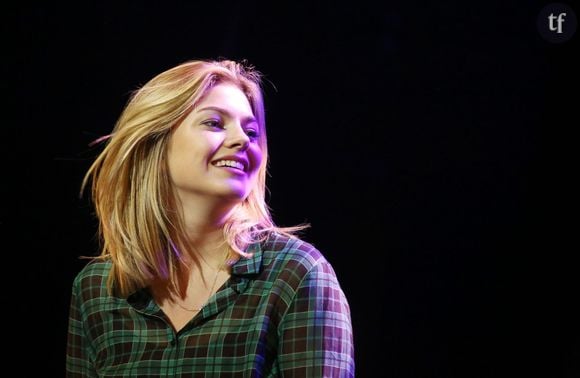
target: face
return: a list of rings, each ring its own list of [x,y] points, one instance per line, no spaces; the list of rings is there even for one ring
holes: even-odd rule
[[[208,91],[203,99],[173,131],[168,144],[168,164],[170,177],[182,200],[217,198],[238,203],[244,200],[255,186],[258,171],[262,161],[262,151],[258,143],[259,127],[247,98],[237,86],[227,83],[217,85]]]

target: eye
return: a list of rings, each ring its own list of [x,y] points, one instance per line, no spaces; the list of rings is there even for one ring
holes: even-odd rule
[[[245,130],[246,135],[252,139],[257,139],[259,136],[259,134],[257,130],[250,128]]]
[[[202,124],[211,128],[223,128],[223,124],[222,124],[221,120],[213,118],[212,119],[208,119],[202,122]]]

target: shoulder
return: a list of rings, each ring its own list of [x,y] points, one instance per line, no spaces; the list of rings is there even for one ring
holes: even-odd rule
[[[73,283],[73,289],[78,294],[85,295],[91,292],[93,296],[98,293],[102,295],[106,294],[106,284],[111,268],[111,262],[108,260],[92,260],[84,266],[76,276]]]
[[[328,262],[322,252],[312,244],[296,237],[290,237],[277,233],[272,233],[268,239],[262,244],[262,251],[264,255],[264,259],[266,263],[273,261],[280,263],[300,265],[309,270],[319,264]]]
[[[262,244],[263,262],[264,269],[268,275],[272,278],[282,279],[288,283],[292,282],[299,283],[308,275],[320,270],[328,271],[334,273],[333,269],[323,253],[316,247],[312,244],[296,237],[290,237],[277,233],[272,233],[268,239]]]
[[[300,239],[279,235],[274,235],[263,244],[264,261],[264,277],[273,283],[274,291],[289,305],[294,302],[303,309],[321,305],[324,310],[342,313],[349,313],[349,306],[334,269],[322,252],[316,247],[310,243]]]

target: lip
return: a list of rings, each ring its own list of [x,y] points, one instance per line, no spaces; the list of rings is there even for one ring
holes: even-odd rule
[[[242,172],[246,172],[248,171],[249,163],[247,159],[247,158],[241,156],[233,155],[226,155],[228,156],[223,156],[215,159],[210,163],[215,166],[216,163],[221,160],[230,160],[238,162],[242,164],[244,168]],[[231,171],[235,171],[239,173],[240,171],[239,169],[235,168],[231,168],[229,167],[226,166],[218,168],[226,168]]]
[[[224,170],[228,172],[228,174],[230,174],[238,176],[246,176],[246,172],[236,168],[226,166],[220,167],[213,166],[218,169],[219,169],[223,172]]]

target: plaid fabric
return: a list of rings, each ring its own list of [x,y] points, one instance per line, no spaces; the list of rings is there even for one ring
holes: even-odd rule
[[[254,244],[248,249],[255,253],[251,259],[240,259],[232,268],[232,275],[204,307],[183,329],[176,333],[163,313],[145,289],[137,292],[126,299],[108,296],[105,284],[111,262],[92,262],[86,265],[74,280],[70,310],[66,365],[67,377],[95,377],[99,376],[136,377],[353,377],[355,367],[351,319],[349,306],[331,265],[315,247],[303,241],[275,234],[262,244]]]

